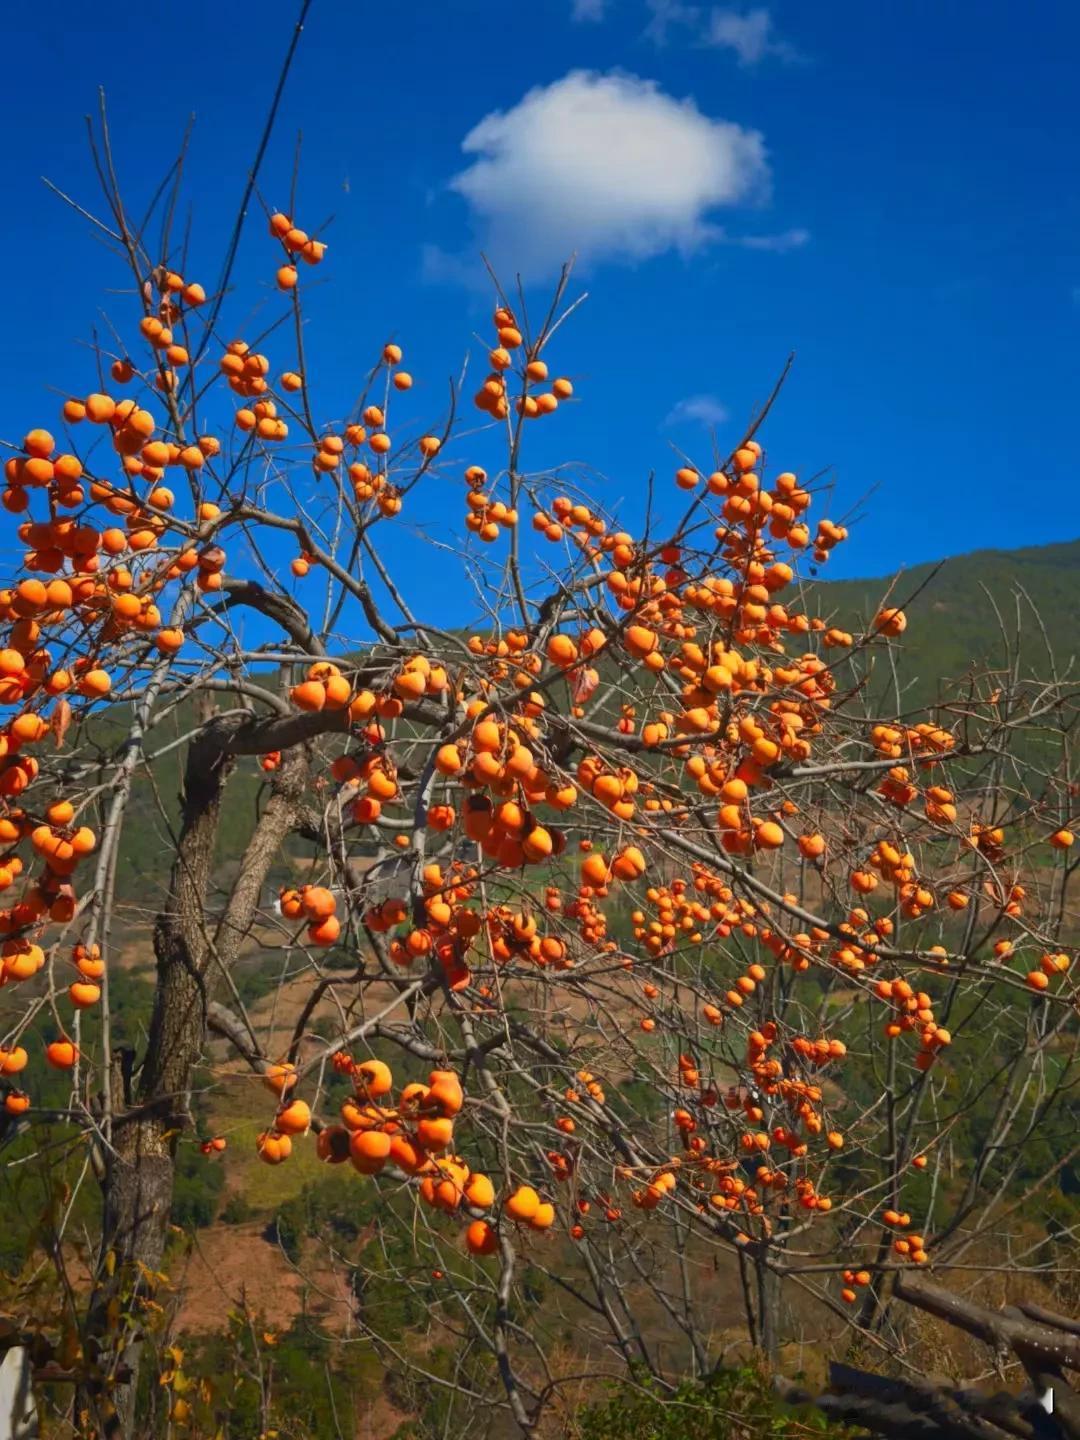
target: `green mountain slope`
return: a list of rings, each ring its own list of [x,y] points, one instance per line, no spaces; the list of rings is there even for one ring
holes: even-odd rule
[[[1014,550],[986,550],[958,556],[936,565],[918,565],[890,579],[830,581],[823,578],[804,587],[808,612],[833,620],[843,628],[853,631],[870,620],[884,597],[905,608],[909,624],[897,657],[899,674],[906,687],[905,703],[932,704],[946,684],[963,676],[974,666],[1004,666],[1019,655],[1023,672],[1049,675],[1048,646],[1059,676],[1066,673],[1080,650],[1080,540]]]

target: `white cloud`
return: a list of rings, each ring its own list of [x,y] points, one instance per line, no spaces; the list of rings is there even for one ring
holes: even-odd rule
[[[715,209],[766,200],[769,189],[769,166],[761,133],[703,115],[692,99],[677,100],[661,91],[655,83],[628,74],[575,71],[546,87],[534,88],[513,109],[489,113],[464,139],[462,149],[473,161],[450,184],[469,203],[482,245],[498,268],[509,265],[532,275],[549,272],[575,251],[583,259],[615,258],[641,260],[673,248],[687,254],[725,234],[711,217]]]
[[[664,427],[693,422],[710,427],[718,426],[728,420],[729,413],[725,406],[712,394],[698,394],[684,398],[676,403],[665,418]]]
[[[576,22],[598,22],[603,19],[606,7],[606,0],[573,0],[572,11],[572,19]]]

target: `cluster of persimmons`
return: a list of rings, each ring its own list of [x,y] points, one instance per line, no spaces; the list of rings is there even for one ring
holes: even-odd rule
[[[911,926],[996,897],[956,878],[948,863],[976,853],[999,867],[1009,838],[965,803],[949,770],[958,735],[938,722],[855,723],[840,714],[849,657],[901,636],[907,617],[892,603],[849,631],[807,613],[799,601],[799,556],[821,565],[848,534],[842,525],[809,519],[813,496],[792,472],[769,473],[761,445],[751,437],[711,472],[682,464],[673,479],[691,508],[663,544],[617,528],[579,497],[530,489],[463,456],[465,544],[508,541],[507,572],[519,580],[519,511],[528,501],[536,539],[567,557],[553,595],[444,649],[419,624],[380,635],[376,665],[298,652],[288,696],[295,713],[321,717],[339,752],[326,758],[346,842],[358,851],[391,832],[402,851],[427,851],[393,896],[354,906],[328,858],[323,883],[283,889],[279,908],[302,946],[380,946],[393,968],[415,969],[480,1018],[502,1005],[503,986],[525,978],[617,973],[639,1033],[674,1045],[671,1153],[620,1161],[615,1174],[638,1210],[682,1202],[706,1217],[730,1219],[739,1243],[767,1233],[775,1203],[828,1213],[827,1168],[846,1137],[830,1120],[827,1079],[843,1069],[846,1043],[770,1018],[760,1002],[781,966],[794,976],[818,967],[868,991],[889,1040],[911,1036],[914,1067],[928,1071],[952,1041],[919,977],[949,970],[948,949],[911,940]],[[18,1087],[39,1012],[49,1020],[45,1059],[67,1071],[101,1058],[79,1055],[70,1016],[101,1001],[107,940],[91,931],[107,876],[78,869],[98,846],[77,785],[68,793],[41,753],[95,706],[221,667],[189,642],[225,584],[231,534],[295,535],[294,581],[350,578],[306,525],[280,524],[231,487],[245,464],[276,465],[330,484],[358,535],[400,514],[424,474],[452,463],[452,427],[394,448],[389,401],[413,388],[400,345],[387,343],[375,372],[386,392],[340,425],[311,430],[309,380],[295,359],[277,373],[269,354],[239,338],[223,346],[197,327],[206,291],[163,265],[130,341],[142,359],[114,358],[110,389],[65,400],[62,439],[33,427],[6,462],[3,498],[23,548],[20,571],[0,593],[0,877],[3,987],[49,978],[42,1001],[6,1015],[0,1062],[8,1114],[33,1116],[31,1093]],[[269,1060],[265,1075],[279,1103],[257,1146],[262,1160],[278,1165],[310,1129],[321,1158],[373,1177],[389,1167],[435,1210],[468,1218],[465,1243],[478,1256],[498,1251],[503,1220],[544,1232],[561,1217],[578,1240],[594,1207],[612,1224],[623,1216],[617,1191],[570,1184],[558,1205],[527,1168],[496,1183],[454,1152],[470,1098],[450,1068],[394,1092],[388,1065],[338,1052],[333,1065],[353,1086],[334,1123],[312,1114],[293,1060]],[[522,430],[576,397],[504,303],[474,407],[518,447]],[[575,1181],[580,1131],[607,1125],[603,1082],[570,1059],[566,1086],[551,1097],[548,1183]],[[877,819],[870,839],[830,833],[827,809],[799,799],[833,762],[842,723],[846,753],[866,763]],[[327,247],[276,213],[277,287],[298,305],[302,265],[319,265]],[[695,1052],[710,1032],[740,1037],[740,1085],[721,1085]],[[704,954],[755,958],[712,968],[689,1008],[675,995],[682,959]],[[1066,985],[1070,956],[1050,948],[1022,974],[1031,992]],[[884,1210],[896,1257],[922,1263],[928,1246],[903,1212]],[[193,433],[194,392],[217,381],[230,421]],[[789,879],[796,872],[832,888],[815,909]],[[999,898],[1002,916],[1023,915],[1025,890],[1013,882]],[[1074,836],[1064,823],[1037,838],[1066,851]],[[844,1299],[870,1280],[868,1270],[844,1270]],[[902,919],[914,981],[894,943]],[[915,827],[936,841],[931,853],[907,838]],[[261,767],[272,775],[283,757],[268,746]],[[1025,952],[1007,940],[997,962]]]

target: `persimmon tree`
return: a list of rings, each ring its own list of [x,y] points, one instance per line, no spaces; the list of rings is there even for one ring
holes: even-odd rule
[[[774,1357],[802,1304],[890,1349],[892,1279],[912,1267],[1044,1269],[1027,1226],[1074,1153],[1077,1027],[1071,959],[1075,688],[1051,657],[961,676],[929,713],[908,707],[897,659],[906,624],[902,580],[869,616],[832,616],[827,588],[805,583],[848,532],[816,510],[821,494],[764,449],[773,394],[728,455],[679,456],[630,529],[560,467],[530,468],[530,446],[589,394],[575,379],[570,270],[538,316],[494,285],[491,329],[479,344],[482,381],[452,386],[441,414],[415,402],[405,340],[376,340],[356,404],[335,416],[320,406],[319,337],[304,326],[304,287],[334,256],[297,207],[265,209],[260,271],[240,274],[233,245],[220,287],[189,273],[175,216],[179,165],[140,225],[131,220],[108,147],[96,151],[106,208],[89,222],[128,268],[132,284],[86,362],[86,387],[33,415],[7,446],[3,502],[14,559],[0,601],[3,1105],[22,1144],[49,1124],[48,1160],[79,1159],[102,1198],[86,1274],[73,1267],[64,1201],[50,1219],[48,1257],[61,1282],[48,1313],[32,1289],[19,1317],[72,1388],[67,1420],[77,1435],[150,1433],[157,1421],[134,1404],[149,1344],[167,1392],[180,1363],[158,1344],[177,1155],[196,1146],[213,1166],[229,1133],[204,1134],[192,1110],[231,1064],[265,1083],[261,1161],[288,1166],[301,1146],[385,1198],[383,1223],[412,1237],[386,1261],[455,1343],[453,1367],[430,1374],[414,1349],[361,1316],[362,1337],[468,1415],[494,1403],[530,1432],[581,1377],[617,1369],[704,1375],[717,1363],[716,1291],[740,1295],[751,1341]],[[154,990],[149,1031],[136,1047],[117,1041],[114,953],[131,936],[115,895],[134,795],[158,800],[171,851],[142,971]],[[234,979],[239,960],[260,954],[306,991],[288,1044],[269,1048]],[[582,1337],[575,1366],[554,1361],[546,1318],[522,1292],[523,1275],[543,1276],[551,1315],[572,1314]],[[426,595],[454,593],[459,610],[424,614],[388,535],[411,536],[438,516],[421,538]],[[258,797],[232,867],[217,863],[222,819],[243,784]],[[170,1423],[213,1434],[213,1388],[171,1395]],[[183,774],[177,810],[154,779],[180,753]],[[63,1103],[42,1099],[48,1067],[65,1077]],[[238,330],[253,294],[276,304]],[[664,1341],[639,1323],[644,1295]]]

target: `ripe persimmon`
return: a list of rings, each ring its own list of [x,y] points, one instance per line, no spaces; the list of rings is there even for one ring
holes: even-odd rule
[[[556,634],[549,639],[547,646],[547,657],[554,664],[562,668],[568,668],[574,664],[578,657],[578,650],[576,645],[569,636]]]
[[[483,1220],[475,1220],[466,1229],[466,1246],[473,1255],[484,1256],[494,1254],[498,1248],[498,1238],[496,1233],[489,1223]]]
[[[292,1150],[292,1142],[290,1136],[286,1134],[280,1134],[273,1131],[262,1132],[257,1138],[256,1145],[257,1154],[264,1163],[272,1165],[280,1164],[289,1158]]]
[[[290,1092],[296,1084],[297,1078],[294,1065],[287,1061],[267,1065],[263,1077],[264,1083],[275,1093],[282,1096]]]
[[[485,1175],[475,1172],[469,1178],[464,1188],[464,1199],[467,1205],[475,1209],[487,1210],[495,1203],[495,1189],[490,1179]]]
[[[78,1059],[78,1052],[73,1042],[65,1037],[51,1041],[47,1044],[45,1053],[47,1062],[52,1068],[62,1070],[73,1069]]]
[[[424,1150],[435,1153],[445,1150],[451,1143],[453,1136],[453,1120],[443,1116],[424,1116],[418,1121],[416,1129],[416,1139]]]
[[[11,1075],[21,1072],[28,1065],[29,1056],[24,1046],[14,1045],[9,1048],[0,1049],[0,1074]]]
[[[356,1065],[353,1074],[357,1092],[375,1100],[390,1092],[393,1087],[392,1073],[386,1063],[377,1059],[370,1059]]]
[[[321,711],[326,705],[326,687],[319,681],[308,680],[295,685],[291,692],[292,701],[299,709],[314,712]]]
[[[540,1196],[531,1186],[521,1185],[508,1196],[504,1202],[504,1208],[506,1212],[512,1219],[523,1222],[530,1222],[538,1211],[541,1204]]]
[[[299,1099],[293,1099],[282,1107],[275,1117],[274,1123],[275,1129],[286,1135],[296,1135],[306,1133],[311,1124],[311,1112],[307,1103]]]

